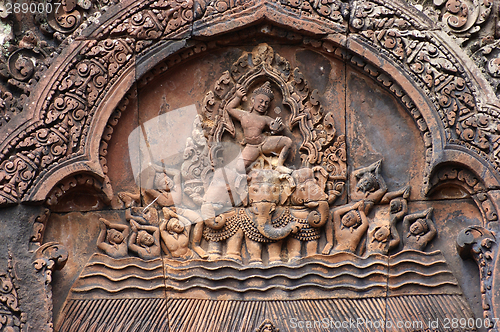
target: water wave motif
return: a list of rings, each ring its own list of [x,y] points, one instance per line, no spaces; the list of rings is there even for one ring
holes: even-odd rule
[[[458,282],[449,268],[444,257],[440,251],[436,251],[427,253],[415,250],[405,250],[390,257],[389,262],[389,270],[388,287],[389,295],[424,294],[462,294]]]
[[[458,284],[440,251],[427,253],[413,250],[406,250],[391,256],[376,254],[360,256],[351,253],[341,252],[326,256],[316,255],[301,260],[298,264],[252,265],[245,265],[229,260],[207,261],[199,259],[188,261],[178,261],[166,258],[146,261],[135,257],[117,259],[101,254],[94,254],[73,286],[72,294],[80,294],[95,291],[116,294],[127,292],[164,292],[186,294],[190,292],[200,292],[208,298],[218,297],[217,293],[232,294],[241,299],[241,295],[247,293],[257,293],[280,292],[288,296],[301,298],[305,296],[334,298],[348,295],[356,298],[386,296],[406,295],[412,290],[420,294],[462,294]]]
[[[144,292],[148,293],[165,289],[163,263],[161,258],[147,261],[137,258],[131,257],[120,259],[115,259],[103,254],[95,253],[91,258],[84,268],[80,276],[73,286],[72,291],[73,294],[80,294],[95,291],[103,291],[110,294],[116,294],[127,291]]]

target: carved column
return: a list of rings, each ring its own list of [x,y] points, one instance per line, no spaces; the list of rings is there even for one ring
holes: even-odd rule
[[[0,331],[14,331],[18,332],[33,331],[47,332],[52,331],[52,304],[51,277],[52,271],[63,267],[68,255],[65,249],[55,243],[49,243],[39,246],[41,242],[47,214],[43,207],[21,205],[0,210],[0,311]]]
[[[481,282],[481,291],[483,311],[485,322],[491,322],[490,327],[490,331],[498,331],[496,319],[498,318],[500,313],[499,300],[498,296],[500,292],[498,285],[500,282],[500,273],[498,255],[498,244],[496,239],[495,232],[489,230],[480,226],[470,226],[459,233],[457,240],[457,248],[461,257],[465,259],[469,257],[473,258],[478,264]]]

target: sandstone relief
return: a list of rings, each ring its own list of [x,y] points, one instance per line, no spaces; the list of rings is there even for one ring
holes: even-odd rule
[[[149,0],[133,1],[93,0],[62,2],[56,11],[44,1],[23,4],[0,3],[0,254],[0,332],[121,331],[303,331],[307,330],[414,331],[498,331],[500,314],[497,235],[500,179],[500,85],[498,3],[487,0],[330,0],[326,1],[214,0]]]
[[[164,291],[170,299],[181,301],[214,301],[222,297],[232,301],[246,300],[259,306],[269,299],[318,299],[338,301],[349,297],[351,309],[365,307],[375,316],[379,306],[366,302],[373,298],[391,299],[390,314],[403,320],[414,317],[396,310],[400,302],[415,310],[424,305],[430,310],[439,310],[442,319],[458,314],[465,319],[474,317],[459,284],[440,249],[426,250],[434,239],[440,236],[435,225],[444,221],[435,219],[432,206],[426,209],[412,208],[409,202],[413,188],[407,183],[389,188],[381,172],[385,162],[381,159],[352,170],[353,183],[347,187],[349,163],[341,112],[324,107],[318,90],[311,86],[301,71],[267,44],[259,44],[250,52],[243,52],[204,95],[201,112],[194,113],[184,141],[176,141],[174,145],[182,147],[182,153],[176,159],[177,170],[168,160],[152,153],[165,146],[150,135],[158,131],[147,126],[164,122],[147,122],[142,129],[150,143],[139,145],[147,148],[150,161],[134,172],[137,183],[147,185],[131,192],[123,191],[116,195],[124,213],[114,222],[100,217],[100,230],[96,243],[96,249],[72,286],[59,325],[62,332],[77,322],[85,325],[75,313],[77,303],[85,307],[89,317],[93,317],[92,299],[104,298],[141,297],[161,298],[159,291]],[[272,321],[265,321],[256,328],[262,330],[277,329]],[[413,291],[418,291],[419,298],[407,297]],[[350,201],[345,200],[347,190]]]

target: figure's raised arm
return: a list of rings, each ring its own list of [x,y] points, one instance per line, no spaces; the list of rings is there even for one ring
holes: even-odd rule
[[[170,168],[165,168],[163,171],[166,175],[173,178],[174,185],[181,185],[181,171],[176,169]],[[172,189],[174,188],[169,188]]]
[[[409,198],[411,190],[411,187],[408,185],[396,191],[387,192],[383,197],[380,202],[380,203],[385,204],[383,203],[388,203],[393,199],[401,196],[402,198],[407,199]],[[384,184],[385,186],[385,181]]]
[[[406,215],[403,220],[402,227],[402,229],[404,233],[408,233],[409,232],[409,228],[411,224],[416,218],[415,219],[410,215]]]
[[[391,224],[395,225],[396,223],[397,222],[401,220],[407,213],[408,211],[408,207],[407,200],[405,199],[400,199],[401,205],[401,209],[400,211],[393,214],[393,218],[391,220]],[[391,204],[392,206],[392,202],[391,200]]]
[[[107,231],[106,224],[101,221],[100,226],[100,232],[97,241],[97,245],[100,249],[105,251],[109,245],[105,243],[105,240]],[[103,220],[105,220],[104,218]]]
[[[109,228],[115,229],[119,231],[123,231],[128,230],[128,226],[126,225],[116,223],[112,223],[109,221],[103,218],[99,218],[99,220]],[[128,236],[128,231],[127,234]]]
[[[246,95],[246,92],[243,86],[239,85],[236,86],[236,91],[233,99],[227,104],[226,109],[230,115],[234,117],[239,120],[241,120],[242,116],[244,115],[244,111],[237,109],[243,99]]]
[[[158,227],[149,225],[142,225],[136,224],[137,229],[139,230],[143,230],[147,231],[151,233],[155,233],[153,232],[158,231]]]
[[[369,222],[367,216],[366,218],[365,209],[365,203],[362,199],[362,201],[358,202],[357,207],[361,220],[361,224],[359,228],[360,229],[364,232],[365,232],[369,225]]]
[[[334,217],[335,215],[340,216],[348,212],[349,211],[357,209],[360,206],[365,203],[363,201],[359,201],[354,204],[346,205],[348,206],[343,206],[338,208],[333,211]]]
[[[434,222],[429,218],[428,219],[427,217],[426,222],[429,228],[428,232],[421,237],[422,242],[425,243],[426,246],[428,242],[429,242],[436,236],[437,232]]]
[[[129,221],[135,221],[141,224],[147,224],[149,221],[145,218],[143,212],[141,216],[136,215],[132,214],[132,212],[131,208],[128,208],[125,213],[125,219]]]
[[[129,238],[128,245],[129,249],[135,252],[138,252],[140,249],[140,247],[136,245],[137,233],[134,229],[130,237]]]
[[[352,210],[356,210],[357,209],[362,205],[364,209],[364,201],[359,201],[354,204],[346,205],[348,206],[343,206],[338,208],[333,211],[333,222],[335,227],[340,227],[340,224],[342,216],[348,212]]]
[[[431,207],[424,211],[415,213],[410,215],[406,215],[403,220],[403,230],[408,233],[409,228],[414,221],[418,219],[423,218],[430,219],[430,215],[433,210],[433,208]]]
[[[158,205],[162,206],[167,206],[171,205],[171,200],[165,195],[161,192],[155,189],[146,189],[145,191],[146,195],[150,196],[150,197],[158,203]]]

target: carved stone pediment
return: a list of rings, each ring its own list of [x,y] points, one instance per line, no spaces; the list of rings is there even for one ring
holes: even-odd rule
[[[97,213],[99,229],[96,235],[96,251],[90,255],[71,287],[58,324],[62,332],[75,325],[83,329],[94,323],[98,299],[104,299],[109,306],[137,306],[142,298],[147,316],[164,317],[165,313],[155,314],[153,307],[160,304],[169,308],[170,315],[182,317],[184,308],[193,305],[218,315],[223,314],[222,298],[231,310],[274,311],[271,301],[283,301],[281,310],[292,311],[292,300],[308,300],[306,307],[315,312],[320,309],[318,300],[328,306],[347,306],[342,319],[355,319],[352,313],[365,307],[368,314],[378,318],[381,308],[377,301],[388,301],[388,308],[382,309],[394,319],[412,319],[412,314],[399,312],[401,302],[413,311],[425,304],[429,312],[440,312],[439,320],[460,312],[464,320],[474,317],[471,309],[464,301],[464,294],[442,250],[434,246],[442,221],[434,216],[432,204],[423,207],[412,202],[411,186],[407,183],[389,187],[383,174],[384,159],[361,163],[356,151],[349,153],[344,123],[345,111],[327,99],[324,88],[315,89],[316,78],[303,71],[304,65],[296,59],[302,56],[324,59],[325,63],[316,66],[339,65],[312,53],[297,53],[293,56],[283,47],[284,55],[265,42],[239,53],[229,53],[233,60],[224,62],[206,89],[195,94],[202,97],[196,104],[167,111],[171,106],[166,95],[160,102],[161,115],[149,118],[131,132],[128,141],[133,178],[138,188],[130,191],[119,191],[112,200],[114,207],[122,211],[105,217]],[[278,330],[277,326],[269,319],[254,327],[258,330]],[[180,119],[189,119],[186,130],[173,129]],[[458,177],[480,191],[478,184],[462,173]],[[115,325],[128,326],[124,314],[116,316]],[[111,184],[118,178],[112,167],[108,170]],[[250,304],[248,309],[241,309],[238,303],[243,300]],[[83,308],[85,319],[76,314],[76,307]],[[177,304],[173,307],[165,301],[164,294]],[[159,319],[152,329],[162,328]],[[185,103],[172,100],[173,106]],[[111,155],[109,165],[116,165]],[[434,187],[441,180],[433,180]],[[429,319],[425,326],[431,328]]]
[[[0,235],[0,252],[4,253],[5,265],[0,259],[0,331],[288,331],[307,329],[341,330],[345,321],[361,330],[398,330],[421,331],[497,329],[494,319],[500,315],[497,290],[498,269],[499,133],[497,4],[491,1],[305,0],[161,0],[129,1],[66,1],[53,12],[46,3],[29,4],[30,13],[8,13],[8,4],[0,4]]]

